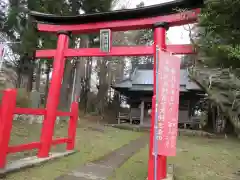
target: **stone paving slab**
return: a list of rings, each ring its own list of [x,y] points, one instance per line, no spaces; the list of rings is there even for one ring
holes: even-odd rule
[[[76,180],[74,179],[83,180],[105,180],[110,176],[111,176],[113,172],[137,152],[140,151],[141,148],[145,147],[148,141],[149,137],[146,135],[143,136],[130,142],[129,144],[125,145],[118,149],[104,156],[98,160],[86,164],[80,167],[66,175],[56,178],[56,180]]]
[[[110,174],[114,171],[114,168],[110,166],[106,166],[101,164],[102,163],[98,164],[89,163],[79,169],[76,170],[71,173],[70,174],[76,177],[82,178],[95,179],[104,179]]]

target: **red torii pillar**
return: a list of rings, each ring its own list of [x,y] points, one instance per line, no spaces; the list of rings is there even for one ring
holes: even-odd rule
[[[40,158],[44,158],[49,156],[53,134],[54,132],[54,128],[57,115],[57,111],[59,102],[60,91],[61,87],[61,82],[63,77],[64,71],[65,61],[66,59],[64,53],[67,48],[68,48],[69,40],[69,32],[63,31],[59,31],[58,34],[58,38],[57,47],[54,58],[52,77],[51,84],[49,90],[46,107],[46,113],[42,128],[41,139],[40,137],[41,146],[38,153],[38,157]]]
[[[156,94],[157,85],[156,80],[156,63],[158,54],[157,53],[157,47],[161,50],[166,50],[166,31],[169,27],[168,28],[168,23],[162,22],[154,24],[154,69],[153,73],[154,81],[153,93],[152,104],[152,109],[151,126],[150,135],[149,152],[149,156],[148,175],[148,180],[153,180],[154,178],[154,170],[157,165],[157,179],[160,180],[166,178],[167,172],[167,157],[165,156],[157,155],[157,161],[155,166],[153,150],[155,135],[155,127],[154,129],[155,121],[155,114]],[[161,59],[157,59],[159,60],[161,60]]]

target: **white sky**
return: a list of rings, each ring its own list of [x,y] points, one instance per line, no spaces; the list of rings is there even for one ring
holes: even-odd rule
[[[189,38],[188,33],[183,27],[172,27],[174,28],[170,28],[167,33],[168,38],[171,44],[189,44],[190,42]],[[121,3],[119,4],[128,4],[128,7],[132,8],[136,8],[136,5],[141,4],[139,3],[143,1],[146,7],[147,6],[156,4],[160,4],[166,2],[175,1],[173,0],[120,0]]]

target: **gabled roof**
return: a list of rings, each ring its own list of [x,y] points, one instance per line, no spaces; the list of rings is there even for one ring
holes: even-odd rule
[[[153,91],[153,70],[145,69],[135,69],[135,71],[131,74],[130,78],[125,79],[118,83],[112,86],[113,88],[117,90],[124,89],[128,89],[128,91]],[[192,81],[189,77],[188,71],[185,69],[181,69],[180,72],[180,90],[181,92],[196,91],[202,91],[202,90],[196,83]]]

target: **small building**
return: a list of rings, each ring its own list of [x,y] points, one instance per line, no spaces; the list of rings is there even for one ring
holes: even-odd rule
[[[150,125],[150,116],[149,109],[151,109],[151,104],[153,93],[153,66],[138,66],[133,72],[130,77],[122,80],[112,86],[112,88],[119,92],[123,96],[125,96],[130,107],[129,115],[127,119],[129,118],[130,123],[135,122],[140,122],[140,125]],[[204,95],[204,91],[194,82],[190,78],[187,69],[180,69],[180,88],[179,111],[179,123],[185,124],[189,124],[194,123],[194,118],[192,118],[194,113],[194,108],[197,103]],[[119,112],[118,122],[119,124],[121,120],[121,112]]]

